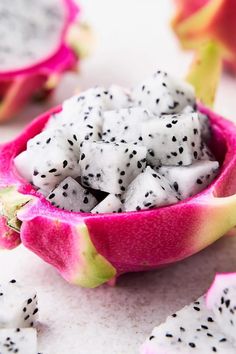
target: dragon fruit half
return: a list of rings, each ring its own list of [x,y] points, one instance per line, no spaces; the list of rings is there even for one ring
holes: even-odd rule
[[[194,353],[198,354],[207,353],[232,354],[236,352],[236,324],[235,320],[236,312],[236,273],[230,274],[217,274],[212,286],[206,295],[167,318],[166,322],[155,328],[150,336],[143,345],[141,351],[142,354],[170,354],[185,353],[187,354]]]
[[[63,72],[76,69],[79,56],[83,49],[82,38],[83,29],[78,20],[79,8],[73,0],[45,0],[41,1],[33,0],[29,1],[25,0],[20,0],[8,1],[0,0],[0,33],[1,37],[0,52],[0,121],[3,121],[11,117],[33,96],[41,97],[54,88]]]
[[[236,225],[236,183],[236,154],[235,126],[199,104],[198,111],[192,89],[189,85],[171,79],[168,74],[158,71],[153,76],[131,91],[116,86],[106,89],[99,87],[73,97],[57,107],[35,119],[17,139],[0,147],[0,201],[4,227],[1,231],[0,243],[3,247],[12,248],[20,242],[56,268],[67,281],[87,287],[94,287],[113,279],[125,272],[149,270],[181,260],[199,251],[222,236]],[[210,139],[206,127],[207,115],[212,131]],[[9,232],[6,243],[7,226],[19,234]],[[155,139],[159,139],[160,149],[156,149]],[[207,134],[208,146],[201,138]],[[138,134],[134,133],[135,126]]]

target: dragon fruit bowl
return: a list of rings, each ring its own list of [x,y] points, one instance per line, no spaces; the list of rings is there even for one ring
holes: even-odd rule
[[[17,139],[0,147],[0,201],[2,222],[6,226],[1,229],[0,242],[0,247],[11,249],[21,243],[48,263],[55,267],[68,282],[85,287],[95,287],[107,282],[112,282],[119,276],[125,273],[152,270],[184,259],[203,249],[224,235],[236,225],[236,150],[236,127],[231,123],[198,103],[198,113],[208,116],[212,132],[209,146],[220,166],[218,174],[207,187],[200,191],[176,201],[171,200],[146,210],[128,208],[115,213],[108,209],[108,204],[97,209],[99,205],[90,205],[91,212],[85,211],[63,210],[62,206],[53,204],[50,195],[55,194],[56,188],[63,190],[62,182],[58,181],[53,192],[42,193],[41,180],[38,185],[27,180],[16,166],[15,159],[26,151],[29,141],[42,132],[48,134],[55,119],[63,111],[65,104],[61,107],[57,107],[35,119]],[[85,194],[89,199],[89,203],[95,197]],[[28,162],[22,164],[24,170]],[[150,166],[142,174],[149,172]],[[110,203],[117,202],[113,198]]]

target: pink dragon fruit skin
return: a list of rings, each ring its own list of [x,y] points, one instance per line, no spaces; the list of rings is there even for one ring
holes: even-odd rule
[[[7,226],[7,221],[5,217],[1,216],[0,217],[0,228],[1,232],[0,245],[0,250],[3,249],[12,249],[19,245],[20,243],[19,233],[18,233],[12,229]]]
[[[43,129],[52,112],[59,112],[60,106],[42,115],[31,123],[17,139],[0,147],[0,202],[11,226],[11,221],[7,212],[10,200],[15,206],[15,215],[22,224],[20,229],[19,238],[25,246],[47,262],[56,267],[63,277],[69,282],[88,287],[94,287],[113,279],[123,273],[150,270],[181,260],[197,252],[206,247],[222,236],[236,225],[236,150],[236,127],[230,122],[201,106],[199,110],[209,115],[213,131],[212,149],[222,166],[219,176],[207,189],[195,196],[173,205],[146,211],[112,214],[89,214],[73,213],[56,209],[41,195],[37,194],[32,185],[27,183],[17,175],[13,165],[14,157],[25,149],[27,141]],[[32,201],[28,203],[21,201],[22,197]],[[18,205],[27,203],[22,208]]]
[[[51,56],[40,62],[20,70],[12,71],[0,71],[0,95],[1,99],[0,106],[0,122],[4,121],[11,118],[28,102],[31,97],[40,93],[46,95],[56,86],[62,74],[66,71],[71,70],[75,70],[78,63],[79,51],[74,49],[79,47],[78,42],[73,46],[70,39],[70,45],[68,42],[69,32],[73,26],[79,26],[77,21],[79,12],[79,8],[73,0],[60,0],[62,6],[64,6],[66,11],[66,16],[64,28],[58,48]],[[80,41],[79,37],[77,38],[73,38],[73,41]]]

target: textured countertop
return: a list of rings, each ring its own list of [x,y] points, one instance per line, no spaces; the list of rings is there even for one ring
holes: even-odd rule
[[[103,286],[92,290],[78,288],[68,284],[48,265],[22,247],[10,252],[0,252],[0,280],[15,278],[34,287],[38,290],[40,303],[39,352],[46,354],[137,354],[140,345],[153,327],[163,321],[167,315],[195,299],[205,291],[213,279],[215,272],[236,271],[236,239],[228,237],[221,240],[202,252],[186,260],[168,268],[153,272],[127,275],[119,279],[116,287]],[[85,16],[95,28],[97,44],[92,57],[82,65],[80,78],[76,78],[69,75],[64,79],[52,100],[43,106],[30,106],[13,122],[0,126],[0,142],[6,141],[14,137],[33,116],[71,95],[75,86],[85,89],[95,84],[107,85],[113,83],[130,86],[149,75],[159,67],[183,77],[192,55],[181,52],[175,38],[168,27],[168,22],[172,9],[170,1],[166,0],[102,0],[98,1],[83,0]],[[236,118],[236,104],[235,97],[236,81],[225,75],[222,79],[215,110],[232,119]]]

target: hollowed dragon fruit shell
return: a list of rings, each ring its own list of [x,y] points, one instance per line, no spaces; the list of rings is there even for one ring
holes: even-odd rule
[[[25,246],[56,268],[66,280],[72,283],[88,287],[94,287],[106,282],[124,273],[149,270],[181,260],[203,249],[222,236],[236,225],[236,149],[236,127],[230,122],[222,118],[206,108],[198,106],[201,111],[209,115],[213,132],[211,148],[221,165],[221,169],[218,176],[208,188],[195,196],[173,205],[144,211],[110,214],[73,213],[55,208],[40,194],[36,192],[32,185],[24,181],[17,173],[13,164],[14,157],[25,149],[27,141],[43,130],[51,114],[60,111],[60,106],[42,115],[33,121],[17,139],[0,147],[0,200],[2,213],[8,220],[9,226],[17,228],[21,222],[19,230],[19,238]]]
[[[65,71],[76,70],[80,54],[83,50],[81,39],[83,36],[81,26],[78,20],[79,8],[74,0],[60,0],[59,2],[61,7],[64,7],[65,14],[64,25],[57,48],[52,48],[52,52],[48,54],[45,58],[35,62],[31,65],[16,69],[17,70],[11,69],[2,70],[0,64],[0,122],[8,119],[14,116],[22,107],[26,103],[34,96],[38,97],[47,96],[57,84],[61,76]]]

